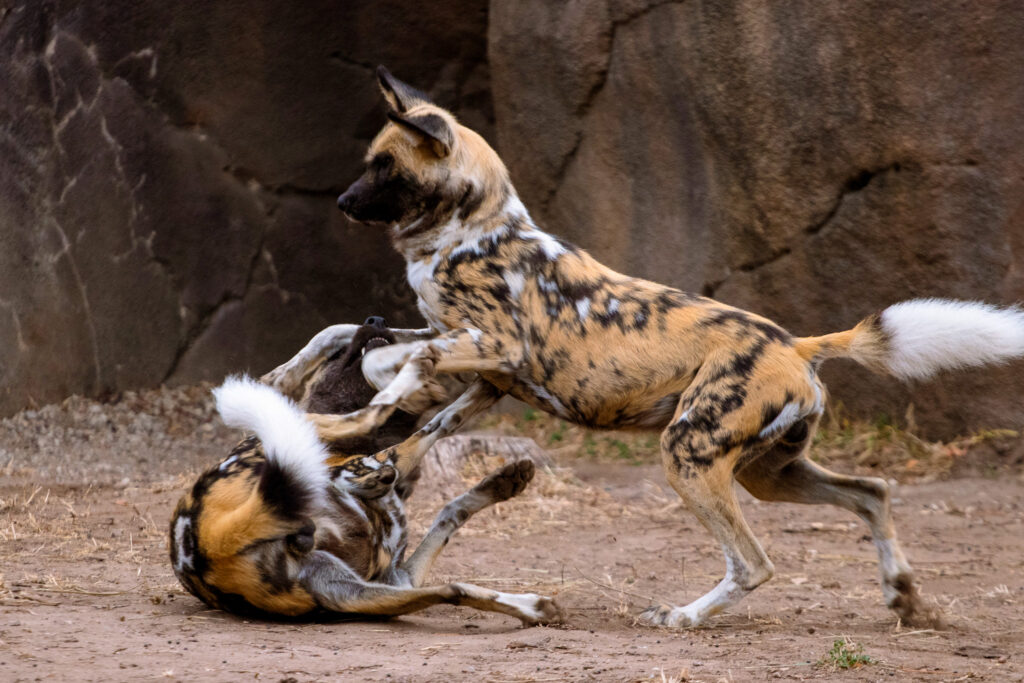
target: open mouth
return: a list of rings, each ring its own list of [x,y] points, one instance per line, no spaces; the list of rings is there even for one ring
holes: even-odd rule
[[[382,337],[373,337],[365,343],[361,351],[361,355],[365,355],[365,352],[388,345],[392,342]]]

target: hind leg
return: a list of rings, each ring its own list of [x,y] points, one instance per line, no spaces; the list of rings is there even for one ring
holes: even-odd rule
[[[705,471],[687,470],[686,460],[694,461],[694,453],[665,452],[666,470],[669,481],[688,507],[720,544],[726,561],[726,575],[714,589],[687,605],[680,607],[665,605],[651,607],[641,614],[641,620],[653,625],[676,627],[690,627],[700,625],[708,618],[737,603],[755,588],[770,579],[774,572],[773,565],[745,521],[734,492],[730,458],[724,453],[718,454],[718,461]],[[682,468],[675,465],[677,455],[683,463]],[[705,454],[697,454],[697,459],[704,459]]]
[[[773,576],[774,567],[743,518],[734,490],[734,473],[762,455],[793,423],[820,409],[820,389],[802,365],[793,366],[785,356],[771,364],[757,364],[753,350],[746,356],[727,355],[707,360],[680,399],[672,422],[661,436],[663,464],[668,481],[721,547],[726,559],[726,575],[715,588],[697,600],[683,607],[660,606],[647,610],[641,617],[651,624],[671,626],[695,626],[732,605]]]
[[[494,504],[511,498],[522,492],[534,476],[534,464],[528,460],[520,460],[508,464],[500,470],[489,475],[471,489],[446,504],[434,521],[430,529],[412,555],[402,563],[401,568],[406,572],[413,587],[421,586],[434,562],[455,532],[474,514]]]
[[[813,504],[831,504],[855,513],[868,524],[878,553],[883,595],[887,606],[893,609],[906,624],[936,626],[942,623],[940,612],[922,601],[915,584],[913,572],[900,547],[891,515],[888,485],[883,479],[842,475],[831,472],[807,459],[806,455],[817,419],[794,426],[770,451],[737,474],[737,479],[751,494],[763,500]]]

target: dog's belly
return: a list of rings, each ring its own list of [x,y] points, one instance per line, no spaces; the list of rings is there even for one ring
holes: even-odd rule
[[[659,429],[668,425],[677,406],[682,388],[646,391],[638,390],[617,393],[607,392],[587,392],[586,385],[581,389],[573,390],[562,383],[552,383],[546,386],[530,379],[517,379],[507,389],[509,394],[533,407],[584,426],[602,429]]]

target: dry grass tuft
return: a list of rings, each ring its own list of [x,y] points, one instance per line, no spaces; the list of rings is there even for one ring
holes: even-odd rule
[[[904,480],[930,480],[947,477],[957,468],[975,469],[990,475],[992,467],[1012,465],[1013,458],[1002,458],[992,465],[986,463],[989,455],[999,456],[1014,451],[1024,455],[1024,439],[1019,432],[1007,429],[983,430],[947,441],[930,441],[919,437],[913,415],[913,405],[908,411],[902,427],[886,416],[870,421],[852,419],[844,414],[841,405],[829,411],[815,437],[810,456],[822,464],[839,469],[878,474]]]
[[[929,480],[948,476],[963,469],[973,474],[993,475],[1006,466],[1024,464],[1024,435],[1010,429],[988,429],[945,441],[932,441],[919,437],[911,405],[901,427],[885,415],[873,421],[850,418],[840,405],[829,410],[814,439],[810,457],[821,463],[842,471],[854,471],[905,480]],[[622,463],[632,465],[660,463],[659,438],[657,433],[622,431],[594,432],[530,408],[519,412],[487,415],[474,426],[477,430],[513,436],[528,436],[564,462],[575,459]]]

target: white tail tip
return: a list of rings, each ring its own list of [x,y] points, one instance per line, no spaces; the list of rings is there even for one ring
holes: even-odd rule
[[[926,378],[942,370],[993,364],[1024,356],[1024,311],[1017,307],[999,307],[983,303],[936,299],[920,299],[898,303],[884,310],[880,318],[880,326],[888,340],[887,367],[893,374],[904,379]]]
[[[329,481],[329,472],[325,461],[329,455],[318,437],[315,426],[305,418],[305,413],[292,401],[272,388],[245,376],[228,378],[222,385],[213,391],[218,411],[226,424],[257,433],[268,459],[274,461],[297,476],[316,497],[321,495]]]

